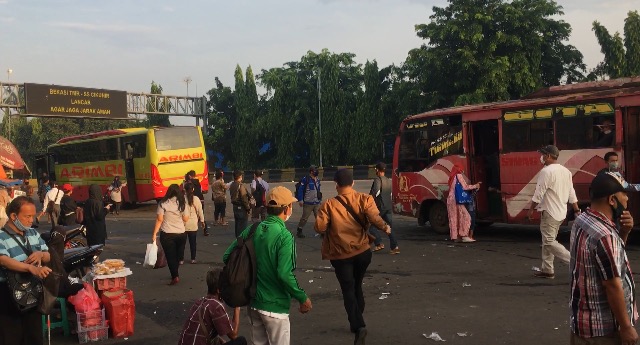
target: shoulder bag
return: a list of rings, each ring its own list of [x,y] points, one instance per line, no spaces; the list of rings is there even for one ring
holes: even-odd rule
[[[7,283],[11,294],[11,298],[19,311],[23,313],[30,311],[39,306],[43,296],[43,285],[41,280],[37,277],[28,272],[17,272],[6,269],[4,269],[7,279]],[[5,229],[1,229],[4,231],[18,244],[27,256],[31,255],[33,252],[27,238],[25,237],[27,246],[28,248],[25,247],[19,239],[13,234]]]
[[[472,193],[469,191],[464,190],[461,183],[459,182],[457,177],[456,176],[455,191],[454,189],[455,195],[455,199],[457,204],[468,204],[472,202],[473,200]]]
[[[59,189],[54,199],[55,200],[50,200],[47,204],[46,208],[46,212],[52,212],[55,205],[55,201],[56,201],[59,195],[60,191]]]
[[[370,225],[366,222],[362,221],[360,217],[357,214],[351,205],[347,204],[340,196],[337,196],[336,199],[340,203],[357,222],[362,228],[364,232],[368,237],[370,243],[374,242],[375,236],[371,235],[368,230]]]

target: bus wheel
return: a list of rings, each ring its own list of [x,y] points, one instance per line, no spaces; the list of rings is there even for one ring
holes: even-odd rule
[[[432,204],[429,210],[429,221],[433,230],[439,234],[449,234],[449,227],[447,209],[445,204],[441,202],[436,202]]]

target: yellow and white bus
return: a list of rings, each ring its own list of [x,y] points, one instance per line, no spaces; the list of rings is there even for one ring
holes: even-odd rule
[[[181,184],[186,173],[193,170],[200,181],[203,193],[208,193],[208,171],[204,143],[200,127],[193,126],[162,128],[132,128],[112,130],[63,138],[47,148],[47,156],[37,159],[37,173],[46,172],[59,184],[70,183],[74,188],[73,198],[79,202],[88,199],[88,187],[92,184],[100,185],[104,193],[116,175],[128,183],[122,190],[123,201],[131,203],[158,200],[163,197],[171,184]]]

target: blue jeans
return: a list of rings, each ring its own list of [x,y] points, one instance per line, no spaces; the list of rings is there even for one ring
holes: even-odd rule
[[[383,211],[379,214],[387,224],[392,227],[392,232],[389,236],[390,244],[390,249],[394,249],[399,246],[393,234],[392,219],[392,211],[388,210],[389,211]],[[375,237],[374,242],[375,245],[378,246],[382,244],[381,230],[373,226],[369,227],[369,232]]]

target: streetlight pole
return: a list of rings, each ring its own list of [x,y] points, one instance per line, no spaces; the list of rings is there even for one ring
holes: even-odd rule
[[[10,75],[12,74],[13,70],[9,68],[8,70],[7,68],[7,81],[10,81]]]
[[[11,140],[11,116],[10,109],[8,108],[6,109],[7,131],[7,139],[10,140]],[[13,72],[14,71],[10,68],[8,69],[7,70],[7,82],[10,82],[10,77]]]
[[[192,81],[191,77],[189,76],[185,77],[182,81],[186,83],[187,91],[187,97],[189,97],[189,85]]]
[[[319,67],[318,69],[318,76],[317,80],[318,94],[318,108],[319,130],[319,164],[321,168],[323,167],[322,150],[322,129],[321,122],[322,124],[321,111],[321,71]]]

